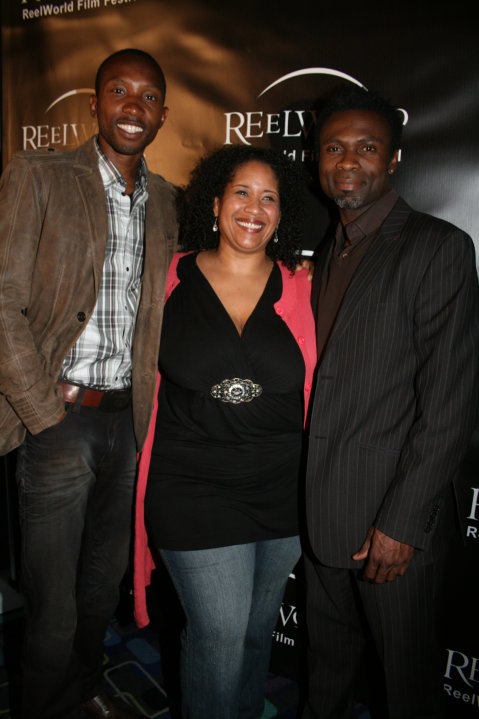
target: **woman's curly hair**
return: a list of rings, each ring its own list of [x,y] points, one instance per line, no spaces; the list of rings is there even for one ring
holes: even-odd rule
[[[215,197],[221,198],[227,185],[231,180],[239,167],[251,161],[264,163],[271,168],[278,180],[281,216],[281,220],[278,229],[278,242],[269,241],[266,247],[266,254],[273,260],[279,260],[289,269],[294,270],[300,256],[301,246],[302,212],[305,189],[304,179],[296,164],[285,156],[270,149],[241,145],[223,147],[202,158],[193,169],[190,181],[181,198],[179,205],[180,233],[180,245],[183,250],[196,250],[213,249],[219,246],[219,233],[212,230],[214,219],[213,206]]]

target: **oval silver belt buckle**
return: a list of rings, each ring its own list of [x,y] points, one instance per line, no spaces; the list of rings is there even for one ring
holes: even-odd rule
[[[225,379],[219,383],[212,386],[210,390],[211,396],[223,402],[237,404],[245,402],[249,402],[258,397],[262,394],[262,389],[261,385],[255,383],[248,379],[235,378],[231,379]]]

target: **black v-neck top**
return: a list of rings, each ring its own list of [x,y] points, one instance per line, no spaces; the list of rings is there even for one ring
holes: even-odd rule
[[[196,254],[182,257],[178,265],[179,283],[165,305],[159,362],[161,376],[158,412],[145,504],[146,522],[152,544],[158,548],[184,550],[209,548],[294,535],[298,532],[297,493],[303,419],[304,360],[292,334],[272,306],[281,297],[282,281],[280,269],[274,265],[264,291],[240,335],[215,292],[196,264]],[[262,387],[262,396],[240,404],[225,403],[211,396],[210,388],[223,380],[237,378],[251,380]]]

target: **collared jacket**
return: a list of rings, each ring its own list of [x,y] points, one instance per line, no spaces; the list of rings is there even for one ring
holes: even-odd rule
[[[453,488],[476,421],[479,386],[479,290],[473,241],[466,233],[447,222],[414,210],[399,197],[371,243],[345,292],[315,376],[315,397],[312,403],[305,489],[306,516],[311,550],[322,563],[333,568],[362,568],[351,556],[361,548],[371,525],[396,540],[415,547],[414,565],[432,563],[443,557],[455,527],[455,500]],[[313,306],[317,306],[317,299],[335,242],[333,238],[319,249],[312,287]]]
[[[275,311],[287,325],[297,343],[302,354],[305,365],[304,398],[304,422],[306,420],[316,361],[316,329],[310,302],[311,284],[307,278],[307,270],[293,273],[279,263],[282,276],[283,288],[281,297],[274,305]],[[157,403],[156,399],[145,446],[140,458],[136,497],[135,518],[134,585],[135,617],[138,626],[143,627],[149,623],[146,602],[146,587],[150,582],[151,572],[154,567],[154,561],[149,550],[144,518],[144,500],[155,430]],[[168,273],[165,302],[179,283],[176,270],[179,260],[185,253],[176,253]],[[160,379],[158,374],[158,388]]]
[[[35,435],[58,422],[64,410],[61,388],[56,385],[64,358],[85,327],[95,306],[102,272],[108,235],[108,225],[104,187],[98,167],[98,156],[92,138],[77,149],[64,153],[51,150],[17,153],[6,168],[0,181],[0,454],[5,454],[21,444],[27,430]],[[174,187],[157,174],[148,171],[144,263],[141,292],[132,351],[132,386],[134,425],[138,449],[144,444],[153,405],[167,270],[177,243],[177,228]]]

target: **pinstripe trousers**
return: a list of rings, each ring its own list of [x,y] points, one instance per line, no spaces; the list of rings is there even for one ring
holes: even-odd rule
[[[309,682],[307,700],[302,719],[352,719],[357,675],[364,661],[367,637],[372,638],[384,675],[385,688],[378,687],[378,695],[385,693],[387,708],[379,709],[378,719],[433,719],[442,719],[445,715],[441,686],[440,653],[437,635],[440,592],[444,574],[442,562],[420,566],[411,565],[405,575],[390,583],[376,585],[361,581],[359,570],[330,568],[305,556],[308,642],[308,666]]]

